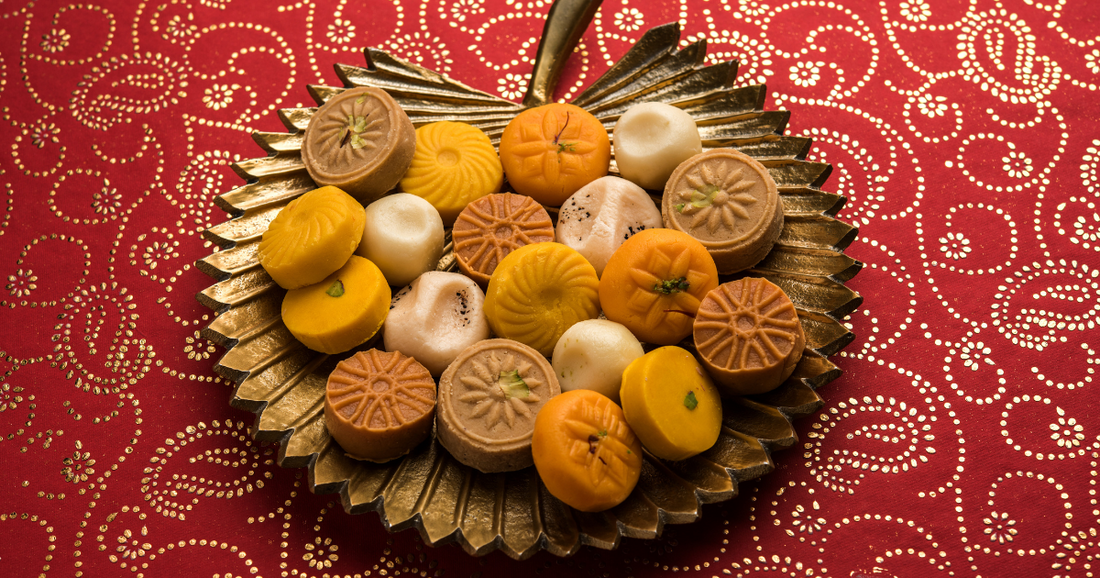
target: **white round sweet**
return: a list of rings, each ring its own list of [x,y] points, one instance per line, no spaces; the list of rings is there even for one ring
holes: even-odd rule
[[[612,176],[607,176],[596,180],[581,188],[562,204],[554,234],[557,241],[576,250],[592,264],[600,276],[610,257],[626,239],[642,230],[662,227],[662,217],[660,211],[644,189],[627,180]]]
[[[366,220],[362,240],[355,253],[374,262],[382,272],[391,286],[406,286],[424,272],[435,270],[443,251],[444,239],[443,223],[438,211],[427,201],[409,193],[397,193],[382,198],[368,205],[365,209]]]
[[[390,352],[399,351],[424,365],[434,377],[439,377],[447,367],[463,350],[477,342],[489,338],[490,329],[484,313],[484,293],[474,281],[464,275],[457,273],[431,271],[421,275],[408,286],[395,295],[384,324],[384,348]]]
[[[594,390],[618,402],[623,371],[630,363],[644,354],[643,348],[637,338],[624,325],[604,319],[593,319],[576,323],[561,336],[553,352],[552,365],[563,392],[578,389]]]
[[[647,189],[663,189],[670,175],[681,162],[702,152],[702,145],[697,126],[689,114],[674,106],[662,103],[651,102],[635,105],[619,118],[613,131],[614,154],[621,176]]]

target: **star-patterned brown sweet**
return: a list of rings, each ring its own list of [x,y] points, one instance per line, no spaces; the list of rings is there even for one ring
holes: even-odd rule
[[[547,211],[533,199],[523,195],[504,193],[487,195],[469,204],[459,215],[452,232],[455,256],[461,271],[485,288],[500,261],[515,249],[529,244],[554,241],[554,226]]]
[[[694,341],[703,363],[718,385],[727,393],[738,395],[762,393],[775,388],[792,373],[801,357],[805,344],[805,335],[793,303],[781,288],[763,278],[745,278],[720,285],[708,293],[699,306],[693,326]]]
[[[414,359],[397,352],[387,352],[374,349],[358,353],[339,363],[328,379],[325,400],[326,424],[331,434],[346,452],[353,457],[373,461],[387,461],[405,454],[430,433],[436,402],[435,383],[427,369]]]

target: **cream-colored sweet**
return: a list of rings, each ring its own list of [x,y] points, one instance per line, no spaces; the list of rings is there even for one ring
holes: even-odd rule
[[[540,353],[521,343],[506,339],[492,339],[482,341],[464,350],[447,369],[439,380],[436,428],[438,440],[458,461],[483,472],[513,471],[532,465],[531,440],[537,413],[547,401],[561,392],[550,364]]]
[[[615,159],[621,176],[647,189],[663,189],[668,178],[680,163],[702,151],[701,139],[695,122],[689,114],[678,108],[664,103],[649,102],[633,106],[616,122],[613,135]]]
[[[432,375],[438,377],[462,351],[481,340],[488,339],[490,332],[484,313],[484,293],[474,281],[459,273],[431,271],[423,274],[395,296],[384,326],[384,342],[386,351],[399,351],[415,358],[428,369]]]
[[[762,163],[734,149],[713,149],[682,162],[668,179],[662,199],[662,216],[665,227],[687,233],[704,245],[713,258],[720,274],[732,274],[752,267],[766,257],[781,234],[784,224],[783,205],[775,182]]]
[[[637,232],[662,226],[662,217],[660,211],[644,189],[627,180],[612,176],[607,176],[596,180],[577,191],[562,205],[556,228],[556,237],[558,241],[578,251],[593,265],[598,275],[602,274],[609,258],[619,246]]]
[[[618,403],[622,373],[630,363],[644,354],[643,347],[635,336],[624,325],[603,319],[593,319],[576,323],[562,335],[555,346],[552,359],[552,365],[559,381],[562,391],[585,389],[596,391]]]
[[[426,200],[408,193],[398,193],[381,198],[365,208],[366,219],[361,242],[356,253],[374,262],[383,273],[391,286],[403,286],[409,284],[421,274],[435,269],[442,254],[444,242],[444,226],[438,211]]]

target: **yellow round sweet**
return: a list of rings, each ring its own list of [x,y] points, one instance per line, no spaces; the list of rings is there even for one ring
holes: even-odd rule
[[[720,394],[703,367],[690,352],[675,346],[666,346],[654,350],[635,360],[624,370],[620,395],[626,420],[646,448],[657,457],[669,460],[682,460],[708,450],[718,440],[722,419],[722,408]]]
[[[478,128],[461,122],[442,121],[422,126],[416,130],[416,146],[412,163],[400,182],[401,190],[423,198],[433,205],[439,212],[445,225],[452,225],[461,211],[471,202],[486,195],[499,192],[503,179],[503,170],[496,151],[487,135]]]
[[[490,279],[485,301],[485,313],[491,328],[496,335],[523,343],[537,350],[544,356],[549,356],[561,335],[575,323],[598,317],[600,310],[598,292],[599,282],[595,269],[578,251],[559,243],[545,242],[520,247],[505,257],[498,265]]]
[[[258,257],[261,264],[276,283],[285,289],[296,289],[317,283],[344,265],[360,243],[365,221],[364,208],[352,197],[335,186],[326,186],[306,193],[289,203],[272,221],[259,244]]]
[[[351,256],[345,266],[336,271],[319,283],[287,292],[282,304],[282,320],[295,337],[312,350],[330,354],[344,352],[366,342],[374,336],[381,327],[389,310],[391,291],[383,274],[373,262],[358,256]]]

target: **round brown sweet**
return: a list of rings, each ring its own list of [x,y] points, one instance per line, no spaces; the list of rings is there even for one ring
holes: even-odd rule
[[[802,355],[805,345],[805,334],[793,304],[783,290],[766,279],[758,278],[745,278],[720,285],[709,292],[699,306],[693,326],[694,343],[704,365],[724,394],[743,395],[763,393],[774,389],[792,374]]]
[[[531,440],[537,413],[550,398],[560,393],[560,388],[552,367],[543,356],[533,349],[516,341],[504,339],[492,339],[479,342],[463,351],[442,375],[439,384],[439,408],[436,419],[438,441],[460,462],[483,472],[513,471],[532,465]]]
[[[324,403],[324,411],[328,430],[348,455],[357,459],[379,462],[389,461],[406,454],[430,434],[436,405],[436,386],[428,370],[414,359],[398,352],[388,352],[372,349],[354,355],[340,362],[328,378]]]
[[[408,116],[388,93],[378,88],[360,87],[347,90],[331,98],[314,113],[306,129],[302,149],[302,158],[311,177],[317,184],[337,186],[355,197],[363,204],[367,204],[394,188],[412,162],[416,143],[415,130]]]
[[[500,261],[515,249],[529,244],[554,241],[554,226],[549,215],[543,206],[528,196],[509,193],[486,195],[468,204],[458,217],[452,231],[455,257],[461,270],[484,288]]]
[[[720,273],[729,274],[747,269],[757,264],[766,256],[780,235],[784,223],[782,203],[774,181],[764,166],[750,157],[733,149],[713,149],[690,158],[679,165],[667,181],[662,200],[662,217],[665,227],[682,231],[699,240],[713,257]]]

